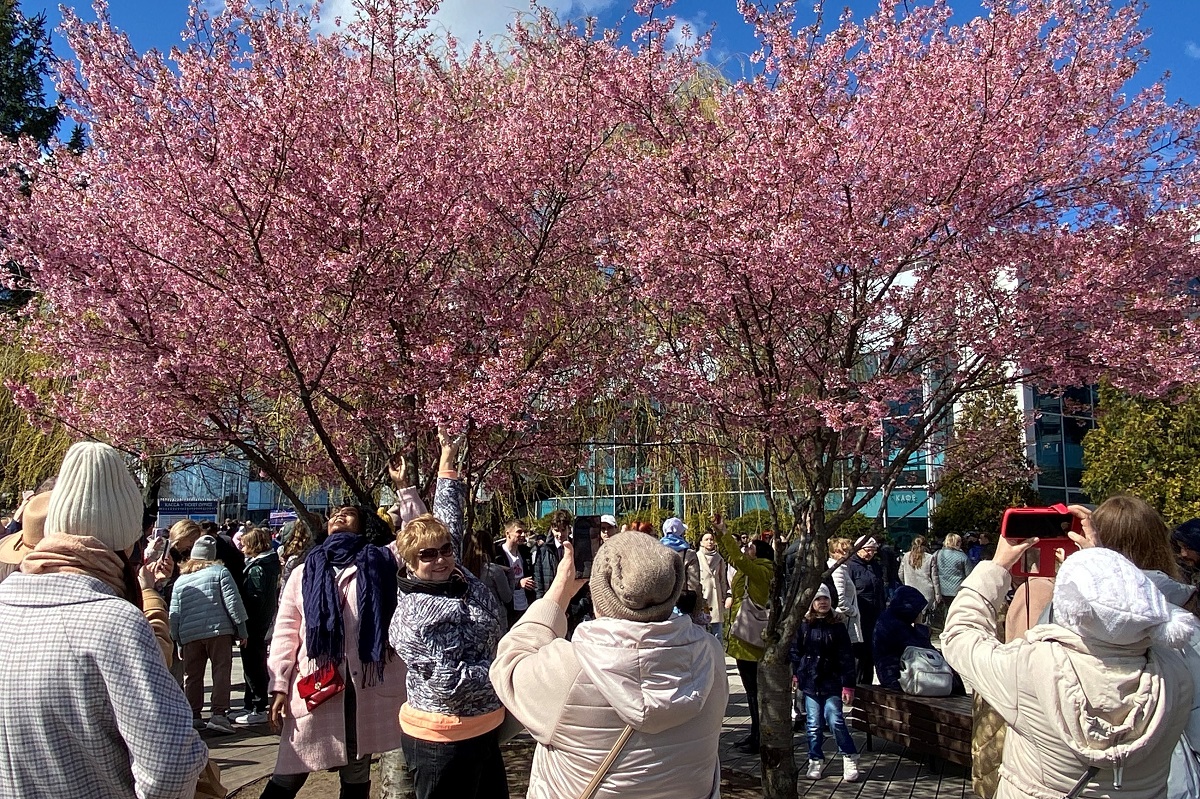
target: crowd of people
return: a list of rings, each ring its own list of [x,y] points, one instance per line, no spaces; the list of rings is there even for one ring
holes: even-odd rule
[[[718,515],[699,539],[675,516],[656,527],[602,515],[593,533],[563,509],[550,514],[547,536],[513,519],[474,572],[467,568],[466,487],[457,471],[458,445],[443,434],[431,513],[398,464],[391,469],[397,499],[389,509],[353,504],[334,509],[319,532],[294,522],[281,529],[185,520],[159,531],[142,511],[142,493],[116,449],[92,441],[73,445],[55,476],[26,498],[0,543],[0,663],[9,679],[0,682],[0,796],[204,797],[225,795],[199,730],[228,734],[242,726],[269,723],[281,734],[275,769],[261,795],[266,799],[296,796],[314,771],[337,770],[341,797],[369,797],[372,755],[399,750],[417,799],[508,797],[502,742],[524,728],[536,742],[528,796],[719,797],[718,742],[729,696],[725,659],[733,659],[746,692],[750,728],[736,746],[752,754],[761,748],[758,678],[776,578],[799,579],[804,570],[791,545],[779,571],[775,545],[765,537],[735,536]],[[1081,551],[1063,556],[1057,576],[1013,579],[1013,567],[1034,542],[947,535],[936,550],[921,536],[902,554],[875,535],[828,540],[826,569],[790,641],[796,733],[804,733],[808,779],[826,775],[826,736],[832,736],[846,782],[860,779],[858,752],[844,715],[861,683],[920,694],[914,652],[943,663],[947,678],[934,695],[974,693],[998,716],[1007,735],[1001,750],[976,754],[998,771],[997,797],[1100,796],[1113,787],[1132,797],[1185,796],[1200,746],[1200,719],[1190,713],[1200,676],[1194,575],[1200,560],[1200,519],[1170,532],[1149,504],[1121,495],[1091,511],[1072,505],[1080,530],[1069,534]],[[233,714],[232,668],[235,645],[245,673],[244,708]],[[576,560],[581,533],[591,554]]]

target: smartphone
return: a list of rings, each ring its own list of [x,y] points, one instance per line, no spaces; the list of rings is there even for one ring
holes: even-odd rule
[[[1019,562],[1012,567],[1013,575],[1019,577],[1055,577],[1058,566],[1058,549],[1064,557],[1078,550],[1078,545],[1067,535],[1072,531],[1082,534],[1082,522],[1061,503],[1050,507],[1040,508],[1011,508],[1006,510],[1002,519],[1000,535],[1011,541],[1017,542],[1037,537],[1040,541],[1028,550]]]
[[[574,561],[576,569],[576,578],[590,578],[592,569],[593,559],[592,532],[594,528],[598,530],[599,526],[599,516],[577,516],[574,520],[571,536],[572,545],[574,550]]]

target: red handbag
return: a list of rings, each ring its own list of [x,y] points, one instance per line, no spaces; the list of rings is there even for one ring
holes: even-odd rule
[[[327,700],[344,691],[346,686],[340,673],[334,664],[326,664],[310,674],[299,679],[297,683],[297,691],[300,697],[304,700],[309,711],[313,710]]]

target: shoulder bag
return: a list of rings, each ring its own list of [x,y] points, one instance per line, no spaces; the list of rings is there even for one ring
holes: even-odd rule
[[[730,628],[730,635],[754,647],[761,647],[765,644],[762,639],[767,627],[768,619],[768,608],[758,604],[751,599],[749,592],[749,578],[747,578],[744,587],[744,593],[736,616]]]
[[[595,775],[580,795],[578,799],[592,799],[599,786],[631,736],[633,732],[633,727],[627,724],[612,748],[600,765]]]
[[[331,663],[321,667],[312,673],[299,679],[296,684],[297,692],[305,702],[309,711],[313,710],[329,699],[345,690],[345,683],[336,666]]]

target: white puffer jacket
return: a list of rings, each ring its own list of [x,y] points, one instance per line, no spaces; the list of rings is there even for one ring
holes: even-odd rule
[[[728,684],[720,642],[683,615],[661,622],[642,623],[605,618],[579,624],[572,641],[565,640],[566,622],[564,611],[547,598],[536,601],[500,643],[490,674],[499,698],[538,742],[527,794],[528,799],[559,799],[580,795],[628,723],[635,731],[594,796],[628,799],[700,799],[719,796],[718,742],[728,697]]]
[[[965,580],[950,609],[942,639],[944,657],[1004,719],[1008,727],[996,799],[1062,799],[1091,765],[1102,769],[1079,796],[1083,798],[1117,796],[1123,799],[1155,799],[1166,795],[1166,781],[1172,752],[1187,722],[1193,699],[1192,679],[1179,652],[1151,647],[1148,639],[1138,645],[1122,647],[1087,640],[1057,623],[1033,626],[1024,637],[1002,645],[995,637],[995,609],[1002,605],[1012,579],[1007,569],[985,560]]]

